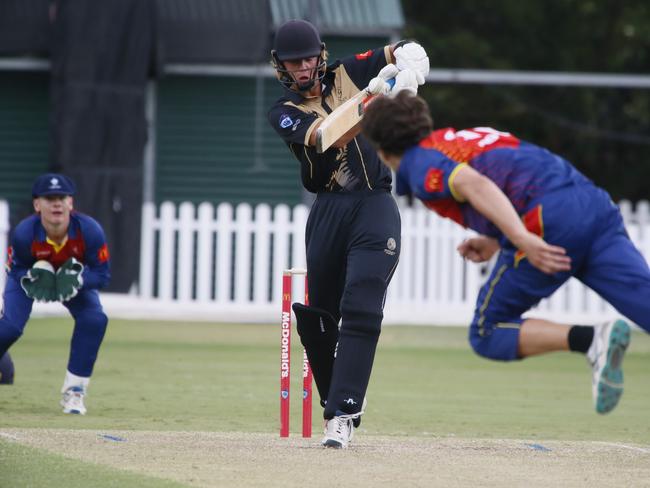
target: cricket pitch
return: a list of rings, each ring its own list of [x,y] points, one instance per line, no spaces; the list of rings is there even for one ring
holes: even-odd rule
[[[319,444],[320,438],[304,439],[297,435],[284,440],[273,434],[199,432],[113,431],[49,429],[1,429],[0,440],[46,450],[69,458],[178,482],[191,487],[316,487],[320,486],[393,487],[397,485],[412,487],[524,486],[528,487],[568,486],[572,487],[615,486],[650,486],[650,446],[594,441],[556,441],[493,439],[473,439],[450,437],[419,437],[357,435],[348,450],[323,449]]]

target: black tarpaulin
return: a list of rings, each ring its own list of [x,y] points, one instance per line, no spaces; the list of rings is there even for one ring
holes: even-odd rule
[[[246,64],[264,62],[269,60],[271,29],[271,11],[268,1],[260,0],[158,0],[160,27],[160,34],[165,50],[165,61],[169,63],[205,63]]]
[[[52,30],[51,59],[51,162],[54,169],[70,176],[76,181],[78,190],[74,203],[77,209],[94,217],[104,226],[111,254],[113,276],[109,290],[127,292],[138,277],[143,161],[147,130],[145,115],[145,95],[148,76],[157,59],[155,0],[113,0],[105,2],[90,2],[86,0],[63,0],[55,3],[56,12]]]
[[[0,55],[21,55],[44,56],[49,52],[50,25],[49,16],[50,0],[0,0]]]

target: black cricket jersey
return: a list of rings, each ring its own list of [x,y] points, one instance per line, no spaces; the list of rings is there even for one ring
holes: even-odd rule
[[[360,134],[343,148],[331,148],[319,155],[314,147],[307,144],[317,122],[367,86],[369,82],[391,60],[389,46],[344,58],[328,66],[322,82],[322,96],[306,99],[299,94],[285,89],[284,94],[269,110],[268,120],[285,142],[293,154],[300,161],[302,185],[309,191],[314,193],[329,192],[345,192],[381,189],[391,190],[391,172],[381,162],[375,150],[368,141]]]

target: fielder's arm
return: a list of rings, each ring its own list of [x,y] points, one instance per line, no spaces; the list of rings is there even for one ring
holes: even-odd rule
[[[492,257],[500,248],[499,242],[495,239],[488,236],[480,235],[463,240],[461,244],[457,246],[457,250],[462,257],[476,263],[481,263],[490,260]]]
[[[570,270],[570,257],[566,255],[566,250],[561,247],[548,244],[540,237],[528,231],[508,198],[491,180],[465,164],[456,174],[453,183],[455,194],[457,198],[467,201],[478,211],[499,228],[515,247],[524,252],[532,265],[546,273],[552,273]]]

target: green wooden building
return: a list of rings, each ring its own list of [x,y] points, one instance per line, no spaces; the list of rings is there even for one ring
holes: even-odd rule
[[[231,63],[180,62],[172,60],[164,64],[164,75],[148,84],[147,117],[150,123],[148,143],[144,156],[144,201],[202,202],[297,203],[305,199],[299,181],[298,166],[265,119],[268,108],[282,91],[268,62],[237,64]],[[404,21],[400,0],[254,0],[267,10],[242,8],[240,0],[214,0],[210,2],[183,2],[192,5],[194,10],[180,13],[175,0],[157,0],[158,12],[163,23],[180,15],[202,20],[204,26],[228,13],[233,22],[247,22],[262,14],[270,21],[266,32],[260,32],[260,40],[270,47],[274,29],[290,18],[308,18],[318,26],[330,52],[331,60],[399,40]],[[21,57],[0,55],[0,199],[10,200],[12,215],[29,213],[30,209],[29,190],[36,175],[49,169],[50,133],[49,63],[46,55]]]

